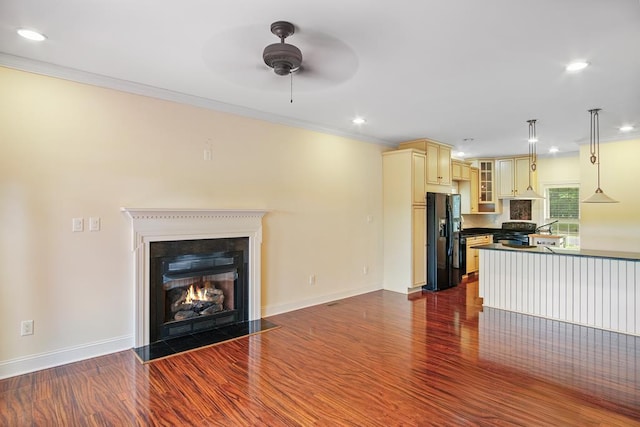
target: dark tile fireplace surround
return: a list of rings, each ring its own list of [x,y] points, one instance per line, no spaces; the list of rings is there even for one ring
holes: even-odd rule
[[[131,220],[135,299],[134,351],[143,362],[210,345],[259,332],[275,327],[272,323],[261,319],[260,276],[261,263],[260,250],[262,239],[262,218],[267,211],[252,209],[174,209],[120,208]]]
[[[150,243],[150,341],[166,340],[230,324],[248,320],[246,308],[248,304],[247,269],[248,271],[248,238],[222,238],[220,239],[208,239],[154,242]]]
[[[274,327],[269,321],[261,320],[248,321],[248,294],[249,238],[231,238],[207,239],[151,242],[149,254],[150,344],[133,350],[145,362],[177,353],[214,344]]]

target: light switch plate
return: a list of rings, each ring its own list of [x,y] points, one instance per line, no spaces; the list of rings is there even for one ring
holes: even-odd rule
[[[100,217],[90,217],[89,220],[89,230],[92,231],[99,231],[101,226],[101,222]]]
[[[75,232],[82,232],[84,229],[84,222],[83,218],[73,218],[72,221],[72,231]]]

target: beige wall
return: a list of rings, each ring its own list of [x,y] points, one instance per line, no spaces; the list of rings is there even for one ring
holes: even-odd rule
[[[0,67],[0,237],[0,335],[0,377],[15,373],[19,360],[47,358],[54,364],[89,355],[100,346],[106,351],[133,344],[133,296],[130,224],[119,207],[190,208],[245,208],[266,209],[262,251],[263,314],[271,314],[380,288],[382,280],[382,146],[164,101],[8,69]],[[35,335],[19,337],[20,320],[35,319]],[[71,233],[71,218],[85,217],[85,232]],[[102,218],[102,231],[88,232],[88,217]],[[210,146],[214,160],[205,162],[202,153]],[[316,274],[317,284],[308,285],[308,275]],[[84,353],[69,349],[88,348]]]
[[[566,155],[562,155],[546,157],[539,157],[537,162],[538,180],[538,189],[546,184],[553,183],[557,184],[562,183],[576,183],[580,181],[580,160],[577,152]]]
[[[605,143],[600,143],[600,156],[601,188],[606,194],[620,202],[615,204],[581,204],[581,247],[589,249],[595,249],[640,252],[640,189],[640,169],[638,161],[640,157],[640,139]],[[581,198],[585,199],[595,192],[597,185],[597,178],[596,167],[589,162],[590,153],[588,144],[580,148]]]

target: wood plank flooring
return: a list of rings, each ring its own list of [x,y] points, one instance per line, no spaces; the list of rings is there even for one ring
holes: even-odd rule
[[[268,318],[281,327],[264,333],[142,365],[131,350],[0,381],[0,426],[135,426],[160,425],[173,426],[369,426],[486,425],[579,426],[592,425],[625,426],[640,425],[640,366],[637,360],[640,338],[605,332],[497,310],[482,309],[475,302],[478,282],[470,282],[449,290],[409,297],[388,291],[379,291]]]

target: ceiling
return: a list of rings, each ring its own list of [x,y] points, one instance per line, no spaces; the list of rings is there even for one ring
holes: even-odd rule
[[[589,108],[600,108],[600,134],[602,142],[640,137],[640,0],[397,0],[392,3],[363,0],[300,1],[296,0],[172,0],[1,0],[0,5],[0,65],[134,92],[393,146],[405,140],[425,137],[455,146],[453,152],[464,151],[466,157],[527,154],[528,119],[537,119],[538,153],[543,155],[554,145],[563,153],[578,151],[580,144],[589,143]],[[296,25],[296,33],[286,40],[303,51],[303,69],[291,78],[276,75],[262,61],[262,48],[279,40],[270,32],[270,23],[284,19]],[[15,33],[21,26],[45,33],[47,40],[39,43],[23,39]],[[581,58],[591,65],[580,73],[566,73],[564,65]],[[361,115],[368,122],[355,126],[350,120]],[[618,128],[627,123],[636,128],[624,134]]]

